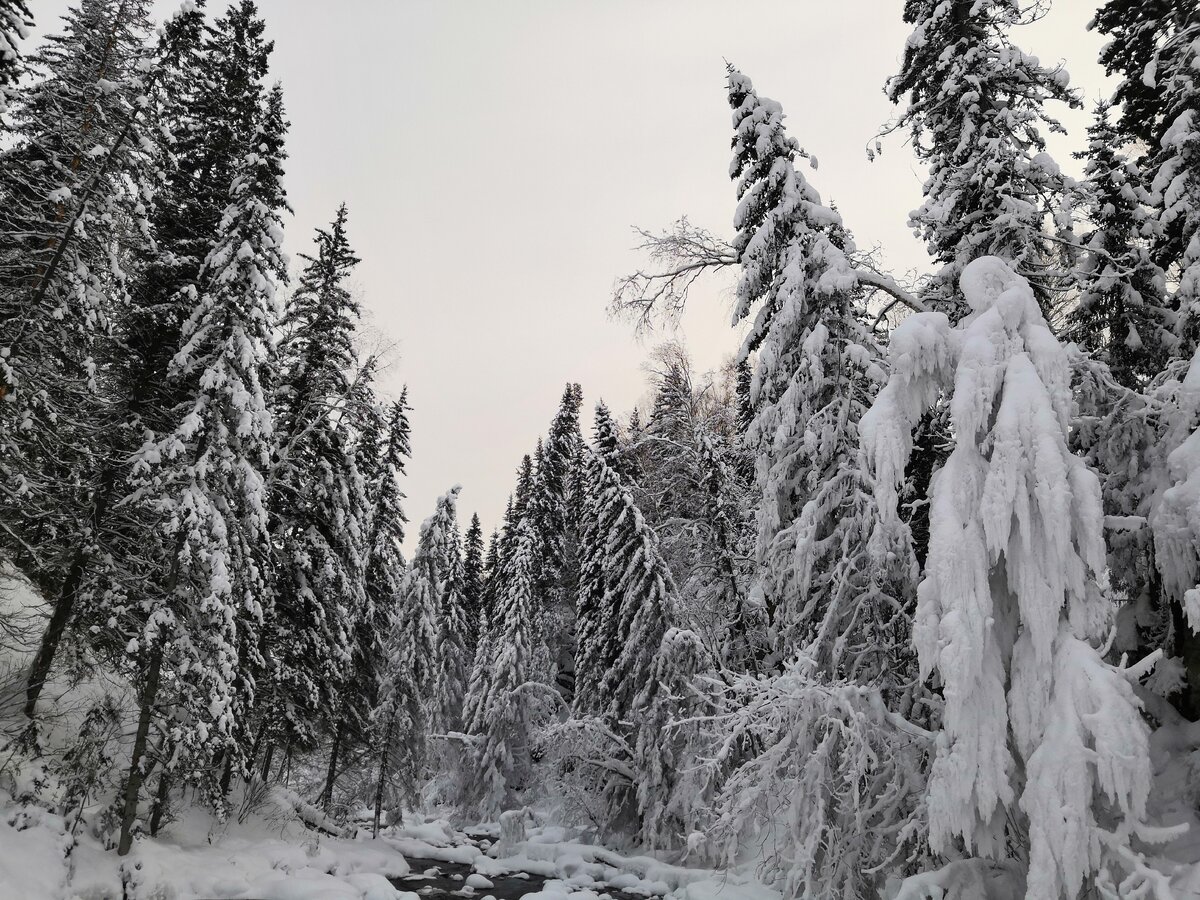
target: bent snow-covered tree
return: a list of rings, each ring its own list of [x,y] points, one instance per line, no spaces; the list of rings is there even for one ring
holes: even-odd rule
[[[759,594],[770,611],[779,655],[789,656],[802,646],[829,673],[877,674],[889,667],[888,648],[904,638],[900,621],[913,564],[906,542],[889,539],[904,532],[875,532],[874,499],[859,461],[858,424],[884,377],[873,338],[862,320],[862,289],[847,255],[855,250],[838,214],[827,206],[794,165],[803,152],[785,130],[780,104],[757,96],[749,79],[731,68],[727,83],[735,133],[731,169],[739,198],[734,245],[741,269],[733,322],[753,317],[741,356],[758,353],[749,392],[753,415],[744,440],[757,452]]]
[[[951,853],[958,838],[974,857],[1007,860],[1014,839],[1030,848],[1027,861],[1005,863],[1027,881],[1030,898],[1076,897],[1084,883],[1125,890],[1149,875],[1129,841],[1144,819],[1151,775],[1147,731],[1126,672],[1106,664],[1095,646],[1107,638],[1113,612],[1108,590],[1099,481],[1067,445],[1071,401],[1068,356],[1045,322],[1030,284],[999,257],[983,257],[965,266],[959,286],[972,311],[955,329],[939,311],[914,315],[897,327],[891,342],[892,376],[863,423],[864,446],[876,473],[882,515],[893,518],[915,427],[926,407],[946,395],[956,444],[932,484],[930,549],[919,591],[914,637],[923,675],[938,673],[946,702],[928,794],[930,842],[936,852]]]

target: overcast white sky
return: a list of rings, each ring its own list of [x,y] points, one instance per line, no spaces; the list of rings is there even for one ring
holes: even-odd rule
[[[487,528],[497,524],[519,460],[548,425],[566,381],[582,383],[587,410],[599,399],[624,412],[641,401],[645,388],[641,363],[660,336],[636,341],[631,323],[611,320],[606,311],[614,279],[639,266],[632,226],[665,227],[681,215],[727,236],[736,200],[728,178],[730,117],[724,94],[724,59],[748,73],[760,94],[782,102],[791,131],[821,164],[809,177],[825,198],[836,202],[860,246],[880,245],[897,274],[925,267],[925,252],[906,227],[907,212],[919,203],[922,176],[901,136],[886,140],[882,158],[869,164],[863,149],[893,112],[881,88],[897,66],[908,29],[901,21],[902,0],[651,0],[259,0],[276,46],[272,72],[284,85],[291,128],[286,182],[295,215],[287,230],[293,260],[342,200],[350,207],[350,236],[363,261],[355,279],[373,326],[397,347],[396,361],[383,379],[389,392],[410,386],[414,454],[406,486],[410,546],[438,494],[461,482],[463,521],[477,509]],[[1061,0],[1048,18],[1016,35],[1016,43],[1050,61],[1065,59],[1090,108],[1104,86],[1095,59],[1101,42],[1083,29],[1096,4],[1087,0]],[[737,347],[728,322],[728,282],[697,290],[681,330],[700,368],[711,368]],[[1088,115],[1061,112],[1073,135],[1051,146],[1065,170],[1078,170],[1068,153],[1082,144]],[[40,29],[57,20],[68,0],[32,0]],[[209,0],[213,14],[225,9],[226,0]],[[159,1],[163,14],[179,4]]]

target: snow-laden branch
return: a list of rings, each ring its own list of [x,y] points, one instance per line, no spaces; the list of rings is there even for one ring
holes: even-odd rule
[[[898,304],[904,305],[917,312],[928,312],[928,307],[914,295],[900,286],[893,278],[871,269],[855,268],[854,273],[860,283],[881,290],[890,295],[893,299],[878,315],[873,326],[877,327],[879,323],[888,312]]]

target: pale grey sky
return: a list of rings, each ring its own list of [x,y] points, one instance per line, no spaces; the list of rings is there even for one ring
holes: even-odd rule
[[[461,482],[463,521],[476,509],[489,530],[500,518],[517,463],[547,426],[567,380],[583,384],[586,411],[600,398],[624,412],[643,399],[643,359],[661,336],[636,340],[630,322],[610,320],[607,310],[613,280],[640,265],[632,226],[663,228],[680,216],[728,236],[736,198],[728,178],[730,117],[724,94],[724,59],[751,76],[758,91],[783,103],[790,130],[819,161],[819,171],[804,171],[825,199],[835,201],[860,246],[879,246],[897,274],[927,267],[923,248],[906,227],[907,212],[919,203],[922,176],[900,134],[885,141],[883,157],[868,163],[863,149],[893,112],[881,90],[896,68],[907,32],[899,0],[523,0],[260,0],[292,124],[286,182],[295,215],[287,230],[293,261],[342,200],[350,207],[350,236],[363,261],[355,278],[374,327],[396,345],[398,357],[382,381],[394,393],[407,382],[412,405],[413,457],[406,485],[410,548],[437,495]],[[1016,34],[1015,42],[1048,62],[1063,59],[1087,99],[1085,113],[1058,111],[1071,130],[1070,141],[1055,140],[1051,150],[1067,172],[1079,169],[1068,153],[1081,146],[1091,107],[1103,88],[1096,57],[1101,41],[1083,29],[1096,4],[1090,0],[1060,0],[1047,19]],[[738,345],[727,319],[729,282],[698,288],[680,329],[699,367],[713,368]],[[41,29],[65,10],[68,0],[33,0]],[[226,0],[209,0],[216,15]]]

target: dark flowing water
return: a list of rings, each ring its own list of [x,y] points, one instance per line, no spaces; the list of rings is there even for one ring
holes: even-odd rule
[[[474,871],[470,864],[454,863],[439,860],[407,857],[411,870],[409,875],[390,880],[399,890],[414,891],[429,900],[460,900],[465,897],[480,898],[491,896],[499,900],[518,900],[528,894],[539,892],[549,877],[534,874],[489,876],[493,886],[489,888],[476,888],[470,891],[465,890],[465,881]],[[603,899],[620,900],[646,900],[646,898],[613,889],[607,889],[598,884],[590,887]],[[426,878],[422,873],[429,870],[436,870],[437,874]]]

